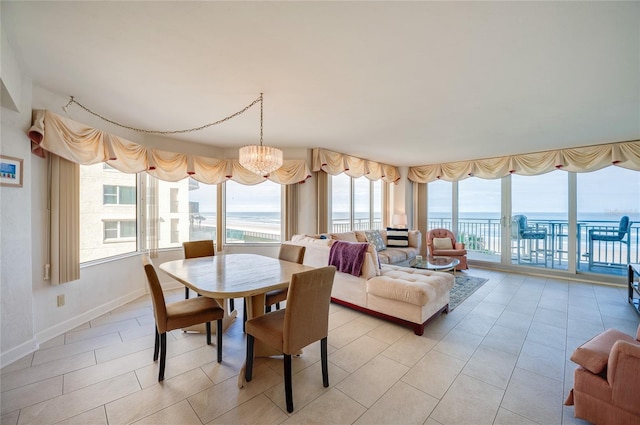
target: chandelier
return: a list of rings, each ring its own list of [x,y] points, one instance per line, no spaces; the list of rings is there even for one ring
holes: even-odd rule
[[[264,176],[280,168],[283,164],[283,152],[277,148],[263,144],[263,93],[261,93],[259,98],[260,104],[260,144],[241,147],[239,151],[239,163],[245,168],[257,174]]]

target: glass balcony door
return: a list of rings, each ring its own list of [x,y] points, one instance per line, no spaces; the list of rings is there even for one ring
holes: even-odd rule
[[[502,192],[500,179],[489,180],[476,178],[469,178],[458,182],[458,211],[457,234],[458,240],[464,242],[468,252],[467,259],[491,262],[501,262],[503,248],[502,205]]]
[[[545,174],[532,176],[511,175],[511,217],[509,221],[510,229],[510,262],[514,264],[548,268],[558,268],[567,270],[569,262],[568,183],[568,173],[563,171],[556,171]]]

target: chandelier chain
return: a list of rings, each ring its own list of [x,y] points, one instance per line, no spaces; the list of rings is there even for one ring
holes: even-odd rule
[[[93,111],[75,100],[73,96],[70,96],[70,99],[66,106],[62,108],[66,111],[71,104],[75,104],[87,112],[111,124],[130,130],[143,133],[154,134],[177,134],[193,132],[202,130],[212,126],[220,124],[242,114],[252,107],[257,103],[260,103],[261,110],[260,133],[260,142],[262,145],[262,110],[263,94],[261,93],[259,97],[242,109],[233,114],[214,122],[209,123],[201,126],[188,129],[165,131],[142,129],[123,124],[105,117]]]

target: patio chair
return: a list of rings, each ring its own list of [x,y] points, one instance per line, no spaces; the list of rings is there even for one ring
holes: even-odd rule
[[[605,242],[605,249],[607,241],[612,243],[619,242],[627,245],[627,257],[625,266],[630,263],[630,230],[632,222],[630,220],[628,216],[622,216],[620,220],[619,225],[617,230],[613,229],[590,229],[588,232],[589,250],[588,254],[589,262],[588,268],[590,271],[594,263],[593,259],[594,245],[594,241]]]
[[[547,229],[529,226],[525,215],[516,215],[512,217],[511,226],[512,239],[516,240],[516,247],[517,251],[516,256],[518,264],[521,264],[524,256],[521,252],[525,252],[528,244],[529,246],[529,260],[532,264],[534,260],[537,264],[539,260],[539,242],[542,241],[543,247],[542,263],[546,268],[547,252]]]

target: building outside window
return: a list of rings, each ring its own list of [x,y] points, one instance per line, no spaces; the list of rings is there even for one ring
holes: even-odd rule
[[[137,175],[122,173],[110,167],[105,167],[103,163],[84,166],[80,165],[80,262],[84,263],[134,252],[138,250],[136,230],[137,210]]]

